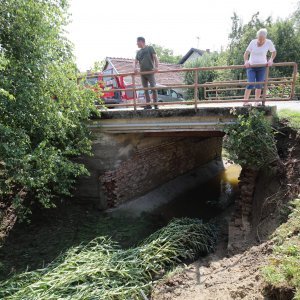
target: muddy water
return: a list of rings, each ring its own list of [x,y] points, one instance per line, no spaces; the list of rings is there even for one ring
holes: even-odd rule
[[[153,213],[156,214],[166,221],[176,217],[182,217],[201,218],[204,222],[207,221],[221,213],[225,208],[232,204],[236,195],[238,187],[238,179],[241,169],[241,167],[237,165],[231,165],[222,171],[215,177],[199,185],[195,188],[176,197],[175,199],[168,203],[163,205]]]

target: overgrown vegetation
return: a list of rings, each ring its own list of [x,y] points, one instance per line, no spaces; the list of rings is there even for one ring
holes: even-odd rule
[[[300,199],[298,198],[291,202],[291,213],[287,222],[281,225],[272,236],[273,240],[275,244],[271,258],[269,260],[269,264],[263,269],[263,273],[266,280],[274,289],[291,289],[295,291],[294,299],[300,300]]]
[[[84,123],[94,109],[93,101],[98,95],[91,89],[83,89],[77,85],[77,70],[72,52],[72,45],[65,37],[63,28],[68,21],[67,10],[68,6],[67,1],[51,0],[2,0],[0,14],[0,200],[4,206],[11,207],[17,212],[20,218],[24,217],[31,209],[34,204],[44,207],[50,207],[54,205],[54,200],[57,195],[69,196],[75,178],[87,172],[83,165],[75,163],[73,158],[83,154],[89,154],[91,147],[89,133]]]
[[[265,279],[268,284],[266,287],[266,291],[269,296],[292,299],[291,298],[299,300],[300,298],[300,213],[300,193],[297,198],[289,202],[285,209],[289,214],[286,218],[286,222],[282,224],[277,229],[272,235],[271,238],[273,242],[273,252],[269,259],[266,267],[264,267],[262,271]],[[290,158],[293,163],[290,167],[294,178],[287,188],[291,189],[293,195],[299,191],[298,178],[298,157],[299,152],[297,143],[300,126],[300,112],[288,110],[278,110],[278,116],[283,126],[287,126],[296,134],[288,136],[292,141],[291,148],[285,151],[289,153],[294,153]]]
[[[72,248],[65,254],[43,269],[25,273],[15,276],[4,282],[0,283],[0,298],[11,299],[84,299],[141,299],[141,293],[149,294],[153,282],[159,279],[168,270],[180,262],[187,259],[193,259],[200,254],[205,254],[213,250],[216,239],[216,229],[211,225],[202,223],[198,220],[185,218],[174,220],[167,226],[156,232],[141,243],[138,247],[125,250],[120,249],[118,245],[110,239],[102,236],[95,239],[86,245]]]
[[[278,156],[276,147],[275,134],[274,130],[271,125],[269,120],[265,119],[264,112],[261,112],[254,108],[249,110],[247,114],[241,114],[237,115],[237,121],[233,124],[229,125],[225,130],[227,134],[224,145],[229,155],[230,160],[244,167],[250,167],[258,170],[277,160]],[[233,112],[235,114],[234,109]]]

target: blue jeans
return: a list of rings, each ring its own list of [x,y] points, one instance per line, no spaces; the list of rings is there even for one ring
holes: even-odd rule
[[[248,82],[263,82],[265,79],[266,67],[257,67],[253,68],[248,68],[247,71],[247,78]],[[262,88],[262,84],[258,84],[254,85],[251,84],[246,86],[247,89],[252,89],[257,88],[255,89],[260,89]]]

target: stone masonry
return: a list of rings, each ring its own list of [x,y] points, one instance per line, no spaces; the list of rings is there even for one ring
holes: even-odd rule
[[[92,200],[98,204],[99,208],[103,209],[116,206],[131,199],[144,194],[164,183],[211,161],[216,158],[221,158],[222,142],[222,137],[206,137],[185,135],[177,136],[173,136],[171,132],[168,136],[153,136],[145,134],[111,134],[96,132],[97,139],[94,141],[93,150],[94,156],[84,158],[83,161],[89,170],[91,175],[80,180],[77,195],[82,199]]]

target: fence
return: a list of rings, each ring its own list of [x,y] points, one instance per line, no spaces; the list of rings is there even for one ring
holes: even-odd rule
[[[229,70],[234,70],[245,69],[244,65],[219,66],[163,70],[137,73],[107,74],[101,74],[102,77],[117,77],[121,78],[130,77],[132,82],[129,88],[115,89],[110,89],[109,92],[133,92],[133,99],[132,103],[127,100],[122,103],[104,105],[108,107],[133,107],[135,111],[139,107],[143,107],[148,104],[144,102],[140,102],[137,96],[137,91],[145,90],[161,90],[173,88],[174,89],[193,89],[193,99],[181,101],[163,102],[154,103],[160,106],[193,105],[196,111],[198,104],[209,103],[232,103],[244,101],[242,94],[247,85],[262,84],[263,86],[262,96],[260,100],[250,98],[249,102],[261,101],[264,106],[266,101],[285,101],[292,100],[294,96],[298,70],[296,62],[282,62],[280,63],[275,63],[270,67],[266,66],[266,74],[265,81],[261,82],[248,82],[245,80],[228,80],[199,83],[199,76],[200,72]],[[164,86],[149,87],[145,88],[136,85],[136,76],[147,74],[172,73],[184,73],[192,71],[194,82],[193,84],[168,84]],[[292,68],[291,76],[285,77],[270,77],[270,68],[277,68],[284,67]],[[204,99],[200,100],[198,96],[199,89],[203,89],[204,95]],[[264,67],[267,65],[254,65],[253,67]],[[90,79],[99,75],[93,75],[89,77]],[[99,108],[103,108],[103,105],[98,105]]]

